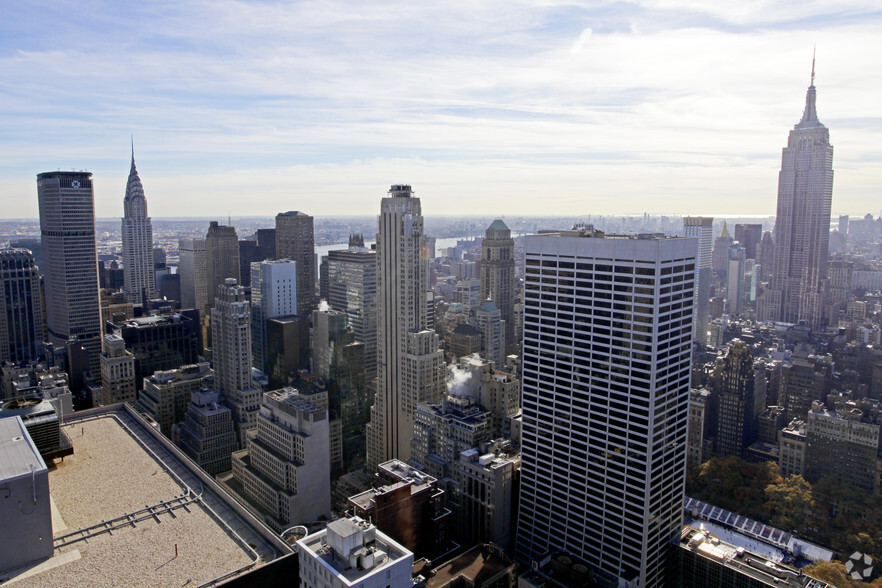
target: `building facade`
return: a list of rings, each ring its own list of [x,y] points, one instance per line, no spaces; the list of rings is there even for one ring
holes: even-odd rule
[[[515,267],[514,241],[511,237],[511,232],[503,220],[497,219],[487,228],[482,245],[482,254],[480,268],[481,301],[491,299],[501,313],[501,320],[505,322],[505,348],[503,355],[517,353],[518,337],[514,328],[514,306],[517,295],[517,279]]]
[[[710,293],[709,289],[712,277],[713,227],[713,217],[702,217],[684,217],[683,222],[684,227],[683,231],[685,237],[695,237],[698,241],[698,246],[696,272],[696,284],[694,306],[695,310],[694,317],[694,339],[706,344],[707,338],[709,309],[708,308]]]
[[[660,586],[669,567],[669,541],[681,531],[686,459],[686,438],[697,242],[691,238],[665,238],[659,235],[607,236],[591,228],[527,237],[526,244],[522,419],[521,493],[516,554],[526,564],[549,551],[563,549],[627,583],[643,587]]]
[[[207,292],[212,295],[216,292],[218,287],[224,285],[227,278],[234,278],[238,284],[240,278],[240,269],[238,237],[234,227],[221,225],[216,221],[211,221],[205,240],[206,254]]]
[[[104,337],[103,350],[100,357],[101,369],[101,394],[100,404],[107,405],[123,402],[134,404],[136,399],[135,360],[134,355],[125,348],[125,339],[113,334],[109,334]]]
[[[330,515],[330,454],[327,410],[302,397],[296,389],[286,388],[265,394],[260,409],[256,430],[248,433],[246,450],[233,453],[232,464],[234,478],[242,484],[246,498],[265,518],[270,527],[279,532],[291,526],[311,521]]]
[[[45,337],[44,330],[44,319],[43,298],[39,273],[32,254],[28,249],[0,249],[0,364],[4,361],[16,363],[34,360],[39,357]]]
[[[289,259],[295,261],[297,265],[297,293],[298,309],[296,314],[307,318],[316,305],[315,294],[316,272],[313,217],[297,210],[276,214],[276,254],[279,259]]]
[[[334,310],[345,312],[357,340],[365,344],[365,359],[366,379],[369,383],[377,376],[377,252],[365,248],[362,240],[353,244],[351,239],[349,250],[333,250],[328,252],[328,302]]]
[[[41,234],[44,262],[43,273],[44,277],[46,321],[48,339],[55,347],[62,348],[72,336],[89,352],[88,367],[96,379],[100,373],[101,337],[92,174],[88,172],[58,172],[40,173],[37,178]]]
[[[247,431],[256,428],[261,392],[252,382],[251,329],[251,312],[249,303],[245,297],[245,289],[237,284],[236,278],[226,278],[224,285],[217,287],[217,296],[211,314],[213,349],[212,357],[215,374],[215,388],[222,396],[222,400],[232,411],[237,440],[237,446],[240,450],[245,447]]]
[[[267,372],[267,320],[275,317],[295,315],[298,311],[297,296],[297,263],[287,259],[252,263],[250,269],[251,275],[252,351],[254,368]]]
[[[389,196],[382,199],[378,223],[377,246],[377,364],[378,380],[375,400],[371,412],[371,421],[368,427],[368,468],[373,469],[379,464],[396,458],[405,460],[410,454],[410,438],[412,431],[413,415],[408,413],[405,404],[409,405],[403,385],[405,378],[405,357],[408,352],[409,335],[427,328],[426,292],[428,288],[428,272],[426,246],[420,200],[414,196],[410,185],[393,185],[389,191]]]
[[[197,309],[200,313],[200,317],[204,317],[211,305],[211,300],[209,296],[206,249],[205,239],[196,239],[187,238],[179,240],[179,258],[178,273],[180,274],[181,304],[181,309]]]

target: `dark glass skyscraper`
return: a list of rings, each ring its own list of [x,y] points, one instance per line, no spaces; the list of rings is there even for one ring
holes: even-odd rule
[[[89,368],[96,379],[100,373],[101,338],[92,174],[88,172],[57,172],[42,173],[37,176],[40,222],[44,261],[46,320],[49,341],[60,349],[74,336],[89,353]]]

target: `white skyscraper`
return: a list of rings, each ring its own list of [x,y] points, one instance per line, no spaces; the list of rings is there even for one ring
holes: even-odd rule
[[[124,215],[121,226],[124,279],[124,289],[130,302],[137,304],[145,304],[156,295],[155,279],[153,259],[153,243],[151,219],[147,214],[147,205],[144,190],[136,168],[133,151],[131,166],[127,184],[124,202]]]
[[[251,279],[252,341],[253,365],[262,371],[266,371],[266,329],[266,320],[272,318],[298,314],[297,289],[297,262],[284,259],[250,263]]]
[[[92,174],[88,172],[59,172],[40,173],[37,178],[42,247],[46,320],[49,341],[61,349],[71,337],[75,337],[89,353],[89,366],[94,378],[100,377],[101,337]]]
[[[683,221],[684,229],[684,236],[697,238],[698,244],[694,309],[694,329],[693,338],[707,344],[708,319],[710,288],[712,272],[713,222],[713,217],[684,217]]]
[[[368,469],[375,468],[377,464],[396,458],[406,460],[410,453],[413,415],[408,413],[409,407],[416,406],[413,398],[405,399],[405,357],[408,352],[408,335],[427,329],[426,292],[428,288],[428,272],[426,246],[420,200],[413,195],[410,185],[392,185],[388,197],[381,200],[381,212],[378,218],[377,251],[377,362],[378,382],[375,402],[371,410],[371,421],[368,427]]]
[[[526,238],[521,497],[516,554],[525,564],[549,550],[564,550],[635,587],[662,586],[670,541],[681,529],[684,489],[694,287],[697,244],[693,238],[665,238],[657,235],[607,236],[591,228]]]
[[[255,427],[260,404],[261,391],[253,385],[251,374],[252,365],[251,348],[251,315],[249,302],[245,298],[245,288],[238,285],[236,278],[227,278],[224,284],[218,287],[214,307],[211,312],[212,348],[213,367],[215,372],[215,388],[222,394],[225,404],[231,409],[237,436],[237,445],[240,450],[245,447],[245,432]]]

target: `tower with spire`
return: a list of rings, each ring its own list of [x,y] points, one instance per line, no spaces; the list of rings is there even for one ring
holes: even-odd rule
[[[781,170],[779,174],[777,210],[774,232],[774,251],[769,285],[758,305],[759,316],[764,319],[790,323],[804,322],[808,327],[817,328],[825,326],[824,315],[831,205],[832,201],[833,171],[832,167],[833,149],[829,139],[829,130],[819,121],[816,109],[815,69],[813,56],[811,79],[807,92],[804,111],[800,120],[790,132],[787,146],[783,149]]]
[[[147,213],[147,206],[144,189],[135,164],[133,142],[130,174],[128,178],[124,201],[124,215],[121,228],[124,277],[124,289],[131,303],[145,304],[156,295],[155,278],[153,263],[153,241],[151,220]]]

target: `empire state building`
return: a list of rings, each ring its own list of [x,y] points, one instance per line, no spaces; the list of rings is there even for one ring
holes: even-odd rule
[[[774,258],[769,286],[761,299],[758,310],[762,319],[791,323],[804,321],[805,325],[814,328],[823,327],[827,322],[824,316],[829,234],[833,178],[832,160],[833,148],[829,139],[829,130],[818,119],[816,108],[816,94],[813,63],[811,82],[807,92],[804,112],[801,119],[790,132],[787,146],[783,149],[781,170],[779,174],[777,210],[774,232]]]

